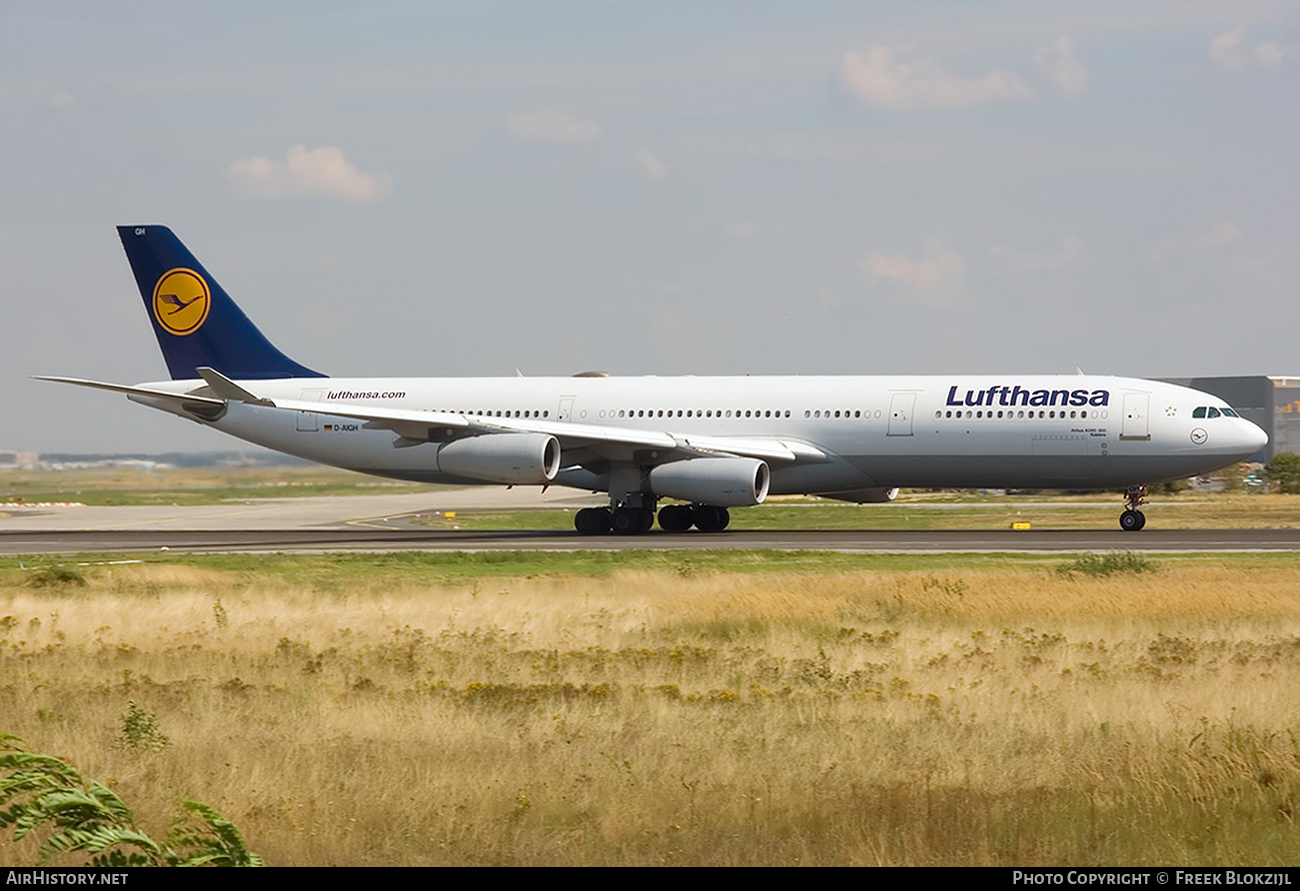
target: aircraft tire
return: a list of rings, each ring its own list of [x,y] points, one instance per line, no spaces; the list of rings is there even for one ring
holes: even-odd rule
[[[581,535],[597,535],[607,533],[610,529],[610,513],[607,509],[599,508],[588,508],[579,511],[575,516],[574,521],[575,528]]]
[[[696,505],[694,509],[695,525],[702,532],[719,532],[724,530],[729,523],[729,511],[725,508],[708,505]]]
[[[1122,512],[1120,519],[1120,525],[1122,530],[1128,532],[1134,532],[1139,531],[1145,527],[1145,516],[1141,511],[1129,509]]]
[[[622,507],[614,510],[612,517],[612,531],[618,535],[633,535],[640,534],[648,530],[647,520],[653,524],[653,514],[640,508]]]
[[[689,530],[694,523],[693,512],[689,506],[679,505],[670,505],[660,510],[658,516],[659,525],[664,532],[684,532]]]

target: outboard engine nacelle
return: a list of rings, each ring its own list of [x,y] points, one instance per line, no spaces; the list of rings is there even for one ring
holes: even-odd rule
[[[655,495],[721,507],[756,506],[766,498],[770,482],[770,471],[765,461],[749,458],[735,457],[731,458],[694,458],[655,466],[649,472],[649,483]]]
[[[486,482],[513,485],[541,485],[553,481],[560,467],[561,449],[557,439],[551,435],[536,433],[503,433],[478,435],[450,441],[439,446],[436,455],[438,471],[448,475]]]

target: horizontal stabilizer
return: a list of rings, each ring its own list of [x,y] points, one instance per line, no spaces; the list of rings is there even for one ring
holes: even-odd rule
[[[73,378],[49,376],[32,376],[36,380],[57,382],[133,395],[190,404],[200,404],[218,407],[225,405],[225,400],[207,396],[174,392]]]

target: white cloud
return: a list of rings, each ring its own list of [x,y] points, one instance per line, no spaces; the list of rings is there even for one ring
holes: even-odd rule
[[[723,226],[722,233],[726,236],[732,238],[755,238],[764,233],[768,228],[764,223],[757,221],[738,221]]]
[[[1286,58],[1300,58],[1300,47],[1292,45],[1281,45],[1272,41],[1259,42],[1252,47],[1247,45],[1246,27],[1240,26],[1217,36],[1210,41],[1209,56],[1214,64],[1224,71],[1235,74],[1255,68],[1278,69]]]
[[[301,144],[289,149],[283,162],[254,156],[234,162],[226,170],[226,179],[241,198],[253,200],[287,200],[303,198],[330,198],[352,203],[375,203],[391,197],[394,182],[389,174],[368,174],[346,162],[341,149],[325,146],[310,150]]]
[[[43,80],[24,79],[0,80],[0,101],[17,100],[28,102],[46,103],[57,108],[66,108],[76,103],[77,97],[70,88],[62,84]]]
[[[531,141],[566,142],[577,142],[593,140],[603,133],[600,124],[592,120],[561,111],[545,110],[532,112],[522,112],[511,116],[506,123],[509,133],[518,138]]]
[[[1072,235],[1064,238],[1059,247],[1049,249],[1042,251],[1027,251],[1005,246],[995,247],[991,253],[993,258],[1010,269],[1027,272],[1055,272],[1070,266],[1083,258],[1085,253],[1084,243],[1077,237]]]
[[[657,181],[665,177],[669,169],[665,162],[648,150],[642,148],[634,157],[638,171],[646,180]]]
[[[933,108],[947,109],[965,108],[993,102],[1016,101],[1031,98],[1032,93],[1016,73],[1009,71],[993,71],[979,78],[964,78],[947,72],[932,62],[922,59],[907,61],[896,59],[894,50],[878,45],[870,48],[865,55],[851,52],[845,54],[840,67],[841,85],[866,106],[889,109]]]
[[[1233,223],[1225,223],[1212,228],[1206,236],[1206,240],[1211,247],[1221,247],[1238,240],[1245,235],[1241,227]]]
[[[1190,258],[1202,258],[1211,253],[1224,248],[1243,238],[1245,234],[1244,230],[1235,223],[1227,222],[1215,226],[1208,230],[1186,236],[1161,239],[1148,254],[1147,260],[1151,265],[1159,267],[1164,266],[1175,260],[1182,262]]]
[[[1086,91],[1089,85],[1090,79],[1087,69],[1075,54],[1075,44],[1071,37],[1062,37],[1052,43],[1042,47],[1034,52],[1032,59],[1037,68],[1065,95],[1070,98],[1076,98]]]
[[[914,260],[902,255],[886,255],[874,253],[860,264],[863,271],[877,278],[887,278],[902,281],[920,293],[936,297],[954,294],[967,267],[961,257],[937,240],[926,242],[926,252],[923,258]]]

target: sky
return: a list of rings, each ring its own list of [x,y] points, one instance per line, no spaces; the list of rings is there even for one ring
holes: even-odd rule
[[[0,449],[74,452],[204,450],[238,447],[223,435],[108,394],[29,380],[40,373],[137,384],[167,376],[114,226],[169,225],[277,347],[305,365],[338,376],[565,375],[595,368],[618,375],[721,374],[1091,373],[1157,377],[1300,373],[1300,176],[1300,2],[1090,2],[637,2],[190,2],[0,0],[0,305],[7,348],[0,350]]]

